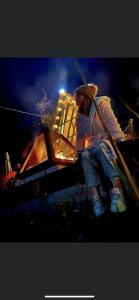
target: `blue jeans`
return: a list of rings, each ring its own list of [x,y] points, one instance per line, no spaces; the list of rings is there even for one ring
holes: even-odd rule
[[[109,147],[105,142],[101,142],[98,147],[93,147],[89,149],[84,150],[81,155],[81,163],[84,171],[85,179],[85,180],[87,187],[94,187],[99,185],[102,184],[103,179],[101,178],[102,176],[103,175],[99,173],[99,165],[101,165],[102,169],[106,179],[107,178],[119,177],[119,175],[113,163],[113,161],[111,157],[111,152]]]

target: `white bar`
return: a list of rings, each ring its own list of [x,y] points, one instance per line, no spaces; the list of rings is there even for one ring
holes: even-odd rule
[[[95,296],[93,295],[70,295],[72,296],[66,295],[46,295],[43,297],[48,298],[81,298],[86,299],[84,298],[88,299],[91,298],[95,298]]]
[[[17,180],[15,183],[15,187],[18,187],[25,184],[35,180],[38,179],[40,179],[42,177],[55,172],[61,169],[67,167],[64,165],[58,165],[60,164],[56,165],[42,171],[28,177],[20,180]]]

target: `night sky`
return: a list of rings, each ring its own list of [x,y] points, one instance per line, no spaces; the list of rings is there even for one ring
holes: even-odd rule
[[[38,113],[36,109],[36,102],[42,97],[44,89],[54,108],[55,107],[58,97],[59,88],[63,88],[72,95],[77,87],[82,84],[82,81],[78,70],[76,66],[74,58],[0,58],[0,105],[33,113]],[[127,58],[114,58],[107,59],[109,58],[79,58],[78,61],[83,72],[87,82],[93,82],[99,86],[99,94],[111,97],[112,101],[112,105],[121,124],[124,126],[129,118],[134,118],[135,127],[139,128],[138,123],[139,121],[130,113],[127,110],[120,102],[117,96],[121,96],[135,111],[139,112],[139,59]],[[9,152],[13,164],[17,162],[20,158],[21,153],[26,144],[40,129],[38,118],[9,111],[0,109],[0,139],[1,137],[0,161],[1,165],[5,151]]]

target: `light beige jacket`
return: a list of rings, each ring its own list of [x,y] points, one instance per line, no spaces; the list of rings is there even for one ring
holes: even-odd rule
[[[115,153],[110,143],[107,135],[106,132],[103,127],[99,117],[96,111],[96,109],[94,103],[92,103],[90,111],[89,116],[86,116],[80,113],[78,113],[76,124],[77,134],[77,152],[82,151],[87,148],[96,147],[102,142],[104,141],[108,144],[111,149],[112,157],[112,159],[115,159],[116,157]],[[101,112],[104,121],[111,135],[117,139],[124,139],[124,133],[123,133],[115,115],[111,107],[110,98],[109,98],[105,96],[100,96],[102,97],[96,97],[95,99],[98,106]]]

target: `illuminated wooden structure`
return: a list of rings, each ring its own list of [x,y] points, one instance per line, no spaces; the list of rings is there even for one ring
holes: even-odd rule
[[[74,97],[68,93],[62,90],[59,94],[59,98],[57,103],[55,117],[51,130],[51,132],[49,128],[49,133],[45,134],[43,133],[37,136],[35,140],[31,143],[29,151],[27,153],[26,158],[20,170],[20,174],[25,172],[25,171],[49,161],[57,163],[59,162],[63,164],[64,163],[68,165],[70,163],[74,163],[76,159],[76,125],[77,109],[76,102]]]
[[[37,183],[37,182],[41,182],[45,189],[49,190],[50,189],[54,190],[55,189],[52,183],[53,182],[57,183],[57,189],[66,186],[70,186],[72,181],[76,183],[76,162],[77,158],[76,147],[76,126],[77,108],[75,98],[66,92],[62,91],[59,96],[58,102],[57,102],[55,118],[51,130],[46,129],[35,138],[35,140],[30,142],[25,149],[23,153],[23,163],[21,163],[21,167],[17,174],[15,180],[11,181],[12,187],[20,188]],[[72,175],[73,168],[74,170],[72,177],[69,182],[69,177],[70,171]],[[45,182],[45,178],[47,179]]]
[[[60,92],[59,98],[57,103],[55,121],[53,127],[53,131],[57,132],[61,134],[74,146],[76,146],[76,123],[77,111],[77,107],[76,102],[74,97],[68,93],[64,91]]]

